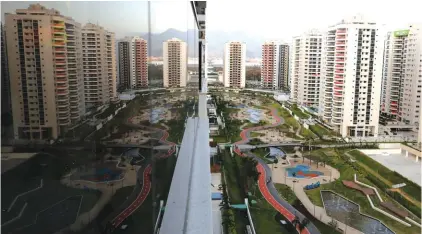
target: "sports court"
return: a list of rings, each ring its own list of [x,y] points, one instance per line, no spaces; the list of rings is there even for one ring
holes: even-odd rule
[[[381,153],[379,154],[366,154],[370,157],[391,170],[398,172],[398,173],[419,185],[421,185],[421,162],[415,162],[414,158],[410,157],[407,158],[399,153],[395,154],[391,153]]]

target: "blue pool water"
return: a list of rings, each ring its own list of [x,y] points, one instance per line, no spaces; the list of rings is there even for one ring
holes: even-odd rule
[[[317,177],[323,175],[324,175],[324,173],[317,171],[309,171],[310,167],[306,165],[301,165],[299,164],[294,167],[286,169],[288,174],[288,177],[302,178],[313,177]],[[295,176],[293,176],[293,173],[295,173]]]

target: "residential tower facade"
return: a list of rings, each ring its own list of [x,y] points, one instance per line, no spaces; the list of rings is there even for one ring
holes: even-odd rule
[[[113,100],[116,96],[116,71],[115,40],[114,33],[108,31],[99,25],[88,23],[82,29],[83,64],[85,96],[85,100],[87,107],[91,107],[103,105]]]
[[[310,30],[310,31],[302,35],[293,38],[292,50],[291,71],[290,85],[291,93],[291,100],[301,105],[309,107],[318,107],[319,103],[320,87],[321,66],[322,34],[316,30]]]
[[[277,89],[279,86],[279,68],[280,64],[279,63],[280,56],[279,43],[274,41],[270,41],[262,44],[262,52],[261,75],[261,87],[265,89]]]
[[[382,99],[381,112],[401,122],[417,127],[420,121],[420,116],[422,76],[422,29],[421,25],[410,25],[407,29],[394,31],[387,34],[384,50],[384,62],[382,92]]]
[[[138,37],[128,37],[118,42],[119,73],[119,78],[121,87],[127,89],[133,89],[148,88],[148,58],[147,49],[148,47],[147,42],[145,39]]]
[[[12,108],[14,123],[14,138],[37,140],[45,140],[58,137],[62,133],[73,123],[77,122],[85,112],[81,54],[81,25],[68,17],[63,16],[56,10],[46,8],[39,4],[31,4],[28,9],[18,9],[15,14],[5,14],[6,36],[8,63],[12,101]]]
[[[373,22],[372,22],[359,15],[345,20],[329,28],[324,36],[324,46],[322,58],[322,67],[321,78],[322,80],[319,112],[324,122],[328,123],[337,129],[343,137],[356,137],[377,136],[380,107],[381,86],[383,59],[383,42],[384,36],[381,29]]]
[[[187,79],[187,47],[186,43],[181,40],[176,38],[172,38],[163,43],[163,85],[165,88],[186,87]]]
[[[238,88],[244,88],[245,86],[246,68],[245,70],[246,60],[246,45],[245,43],[233,41],[234,42],[229,42],[225,44],[224,51],[224,59],[223,57],[224,69],[223,82],[225,87]]]

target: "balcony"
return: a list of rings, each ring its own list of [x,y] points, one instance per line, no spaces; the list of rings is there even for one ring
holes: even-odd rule
[[[57,59],[53,62],[57,65],[66,65],[66,61],[64,60],[57,60]],[[63,69],[58,67],[56,69],[57,71],[61,71],[58,69]]]
[[[342,69],[337,69],[334,71],[338,74],[343,74],[344,72],[344,70]]]
[[[54,29],[52,32],[53,34],[60,35],[64,35],[66,32],[63,30]]]
[[[65,27],[64,23],[55,23],[57,24],[53,24],[53,28],[56,29],[64,29]]]
[[[333,95],[335,97],[343,97],[343,93],[338,91],[335,91]]]
[[[341,36],[339,35],[343,35],[347,33],[347,30],[345,29],[337,29],[336,34],[336,35]]]
[[[57,94],[59,96],[66,96],[70,93],[69,92],[68,90],[60,91],[62,90],[59,91],[58,89]]]
[[[344,57],[345,55],[345,53],[336,53],[336,55],[334,56],[339,57]]]
[[[67,90],[69,88],[67,84],[62,82],[61,84],[57,83],[56,88],[58,90]]]
[[[66,102],[58,102],[57,105],[58,108],[67,108],[68,107],[68,103]]]
[[[56,47],[64,47],[66,44],[63,42],[53,42],[53,46]]]

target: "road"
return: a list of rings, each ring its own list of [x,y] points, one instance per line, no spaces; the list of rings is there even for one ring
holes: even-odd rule
[[[284,123],[284,119],[279,116],[275,108],[271,108],[271,112],[272,116],[276,119],[276,123],[270,125],[264,126],[254,127],[242,130],[240,134],[242,140],[235,143],[235,151],[238,155],[243,156],[247,156],[254,157],[258,161],[257,170],[261,173],[258,180],[258,185],[261,192],[263,196],[272,206],[291,222],[293,221],[296,214],[301,220],[306,217],[302,214],[287,202],[279,196],[278,192],[274,186],[273,182],[267,183],[267,179],[271,178],[271,171],[267,164],[260,158],[251,153],[245,154],[241,152],[237,145],[240,144],[246,144],[249,140],[250,136],[250,132],[278,126]],[[299,233],[304,234],[320,234],[319,230],[316,227],[311,221],[301,232],[298,230]]]
[[[152,170],[152,165],[148,164],[143,172],[143,173],[138,172],[138,180],[142,179],[142,187],[141,191],[130,205],[117,215],[111,222],[112,228],[116,228],[128,217],[139,208],[148,196],[151,189],[152,184],[150,175]],[[143,127],[148,128],[154,131],[159,131],[162,135],[160,139],[160,143],[172,146],[166,153],[158,155],[154,157],[163,158],[170,156],[175,150],[175,143],[167,141],[169,134],[166,130],[159,129],[147,126],[138,125],[138,127]],[[129,117],[128,122],[130,123],[131,119]]]

